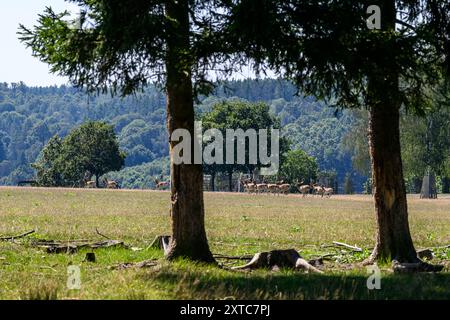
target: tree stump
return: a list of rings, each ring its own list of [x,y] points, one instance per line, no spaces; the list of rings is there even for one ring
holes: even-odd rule
[[[86,253],[85,260],[83,261],[94,263],[96,262],[96,257],[94,252],[90,252]]]
[[[436,183],[435,178],[433,174],[429,174],[424,176],[422,183],[421,191],[420,196],[421,199],[435,199],[437,198],[437,194]]]

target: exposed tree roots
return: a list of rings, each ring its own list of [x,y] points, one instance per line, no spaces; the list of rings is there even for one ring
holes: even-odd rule
[[[408,273],[429,272],[438,272],[442,271],[444,266],[442,265],[434,265],[424,262],[420,261],[415,263],[401,263],[395,260],[392,263],[392,267],[394,272],[397,273]]]

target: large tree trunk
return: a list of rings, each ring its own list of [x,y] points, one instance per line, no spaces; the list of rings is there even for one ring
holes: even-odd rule
[[[399,119],[399,106],[381,103],[370,107],[369,135],[373,185],[373,191],[378,230],[376,246],[369,260],[396,260],[400,262],[417,262],[418,258],[411,237],[409,228],[406,195],[400,150]]]
[[[369,122],[369,140],[372,172],[373,192],[378,230],[376,245],[368,262],[372,262],[376,260],[388,261],[395,260],[399,262],[419,262],[410,233],[408,218],[406,191],[404,182],[401,155],[399,120],[399,114],[401,103],[399,92],[399,77],[391,63],[395,60],[396,48],[388,48],[383,45],[379,47],[379,59],[377,67],[369,77],[368,90]],[[394,0],[382,0],[378,3],[381,4],[382,13],[381,18],[383,31],[391,31],[395,30],[396,9]]]
[[[184,164],[175,165],[173,161],[173,147],[178,143],[170,140],[171,166],[171,204],[172,236],[166,256],[169,260],[180,257],[203,262],[215,262],[209,248],[204,225],[203,178],[202,165],[193,164],[193,157],[190,164]],[[187,0],[172,1],[168,0],[166,4],[166,13],[169,19],[173,21],[167,45],[167,61],[166,65],[167,77],[167,124],[170,137],[176,129],[183,128],[190,132],[192,142],[191,147],[193,156],[194,133],[194,118],[193,95],[191,73],[191,61],[189,51],[189,9]]]

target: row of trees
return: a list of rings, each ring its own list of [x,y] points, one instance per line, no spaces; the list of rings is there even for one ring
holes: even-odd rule
[[[227,129],[241,129],[245,132],[250,129],[254,129],[258,133],[260,129],[264,129],[269,130],[268,143],[270,143],[270,129],[276,129],[280,130],[280,124],[278,119],[271,113],[268,105],[264,103],[250,103],[238,100],[222,101],[214,105],[210,111],[198,116],[202,123],[203,130],[215,129],[220,131],[225,138]],[[245,164],[229,164],[203,164],[204,172],[211,175],[211,189],[215,191],[214,182],[217,174],[223,174],[229,176],[229,190],[231,191],[233,187],[232,182],[232,176],[234,172],[242,172],[252,174],[257,170],[259,171],[262,166],[259,157],[256,164],[249,164],[249,141],[247,141],[245,152],[246,152],[246,159]],[[288,139],[281,136],[279,152],[281,158],[280,162],[281,166],[283,162],[283,157],[290,147]],[[224,138],[223,145],[223,155],[227,154],[227,146]],[[258,146],[260,141],[258,135]],[[271,151],[270,144],[268,150]]]
[[[51,65],[52,71],[69,77],[74,84],[93,90],[101,89],[128,95],[145,86],[152,79],[157,79],[165,86],[167,97],[167,123],[169,135],[178,128],[186,129],[194,137],[194,99],[197,93],[208,93],[212,87],[207,79],[209,70],[231,71],[251,61],[257,70],[270,69],[281,77],[290,78],[304,93],[335,101],[341,107],[366,107],[369,111],[369,136],[375,206],[378,230],[376,245],[369,261],[395,259],[401,262],[419,262],[409,230],[408,215],[401,157],[399,123],[401,105],[420,110],[428,91],[448,78],[450,55],[450,3],[436,0],[414,1],[376,0],[369,3],[381,7],[380,30],[369,30],[363,18],[369,4],[365,1],[342,1],[330,0],[313,3],[304,0],[224,1],[134,1],[77,0],[83,8],[79,29],[72,29],[64,19],[66,14],[57,14],[49,9],[40,16],[37,26],[30,30],[22,26],[21,40],[33,49],[33,54]],[[201,165],[171,163],[171,204],[172,236],[167,255],[169,259],[182,256],[201,261],[210,262],[215,261],[209,249],[204,226],[203,177]],[[175,142],[169,141],[171,151]]]
[[[151,162],[154,169],[161,164],[161,159],[168,156],[167,133],[164,127],[165,111],[164,106],[165,100],[164,95],[153,86],[149,86],[135,97],[120,98],[107,95],[88,95],[75,89],[63,86],[59,87],[36,88],[28,87],[23,84],[9,85],[0,84],[0,148],[5,152],[0,151],[0,184],[10,184],[15,185],[17,181],[31,179],[34,173],[28,164],[34,162],[45,145],[52,136],[56,135],[63,138],[72,130],[86,121],[102,121],[112,124],[118,137],[120,147],[127,155],[124,166],[130,169],[120,174],[121,181],[129,188],[153,187],[153,181],[139,178],[134,172]],[[316,159],[321,170],[333,170],[337,172],[339,181],[343,182],[346,172],[353,170],[349,152],[340,147],[342,140],[346,133],[352,130],[355,119],[350,111],[339,112],[336,116],[333,109],[310,97],[294,97],[295,87],[287,81],[271,79],[229,81],[219,84],[210,97],[199,97],[200,101],[196,106],[197,119],[212,110],[213,106],[231,100],[258,102],[264,100],[267,104],[273,117],[277,117],[283,129],[283,135],[290,140],[292,149],[302,149]],[[361,177],[355,177],[355,185],[360,186],[365,179]],[[161,167],[161,172],[166,169]]]
[[[35,169],[37,182],[39,186],[83,186],[83,179],[88,172],[96,177],[97,188],[99,185],[98,178],[104,174],[113,171],[118,171],[124,166],[125,152],[119,149],[119,142],[114,132],[114,127],[103,122],[97,122],[89,121],[74,129],[64,138],[54,135],[49,141],[32,167]],[[280,130],[279,120],[271,113],[269,105],[262,103],[250,103],[243,100],[232,99],[215,104],[210,111],[198,114],[198,118],[202,124],[203,133],[210,129],[219,130],[225,138],[227,129],[240,129],[245,131],[253,129],[257,132],[262,129],[270,130],[275,129]],[[304,181],[308,182],[316,179],[319,168],[315,158],[308,156],[303,150],[290,150],[290,140],[281,136],[279,153],[281,157],[279,165],[280,169],[276,175],[263,177],[268,181],[276,181],[283,180],[289,183]],[[211,189],[215,191],[214,184],[216,175],[229,175],[229,188],[232,192],[232,179],[233,173],[246,173],[250,175],[259,170],[264,166],[258,156],[255,164],[248,164],[250,143],[247,138],[245,142],[246,164],[216,164],[203,164],[205,174],[211,174]],[[141,181],[153,184],[152,177],[164,175],[164,160],[157,166],[143,166],[149,171],[140,173]],[[114,174],[121,182],[126,179],[132,172]],[[222,156],[226,154],[228,146],[224,139],[222,147]],[[270,144],[270,135],[267,140]]]

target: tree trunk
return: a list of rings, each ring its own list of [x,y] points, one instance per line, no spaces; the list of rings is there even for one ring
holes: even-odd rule
[[[96,185],[96,188],[99,188],[100,187],[99,182],[99,174],[97,174],[95,175],[96,179],[95,181]]]
[[[376,245],[368,262],[397,260],[399,262],[419,262],[410,233],[409,227],[406,195],[401,156],[399,117],[401,102],[399,92],[399,77],[391,65],[395,58],[397,48],[387,48],[381,44],[378,54],[380,58],[377,67],[369,77],[368,86],[369,126],[369,140],[371,160],[373,191],[378,231]],[[382,27],[386,32],[395,30],[396,9],[394,0],[380,0],[382,12]]]
[[[450,178],[445,176],[443,176],[441,177],[442,185],[442,193],[450,193]]]
[[[229,171],[231,172],[228,172],[229,192],[232,192],[233,190],[232,177],[233,171]]]
[[[213,191],[215,191],[215,177],[216,173],[214,171],[211,175],[211,191],[215,192]]]
[[[210,251],[207,240],[204,223],[203,180],[203,174],[202,165],[194,164],[192,155],[191,164],[184,163],[177,165],[173,163],[173,148],[178,143],[170,140],[171,166],[171,204],[172,236],[166,256],[169,260],[181,257],[203,262],[215,262]],[[193,152],[194,136],[194,118],[193,95],[191,72],[191,63],[189,39],[189,9],[187,0],[172,1],[168,0],[166,4],[166,15],[173,22],[168,32],[166,69],[167,75],[166,91],[167,95],[167,124],[170,138],[174,130],[181,128],[188,130],[191,137],[191,147]]]
[[[400,262],[417,262],[418,258],[411,237],[409,228],[406,196],[400,150],[399,117],[399,106],[385,104],[378,104],[370,107],[369,138],[372,169],[373,191],[378,230],[377,242],[370,260],[382,260],[389,261],[394,259]]]

